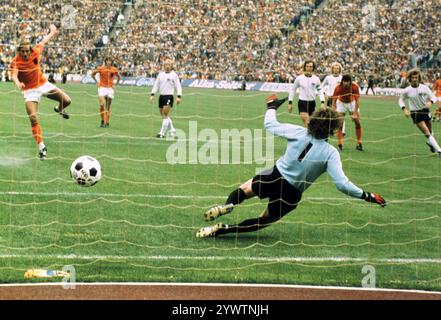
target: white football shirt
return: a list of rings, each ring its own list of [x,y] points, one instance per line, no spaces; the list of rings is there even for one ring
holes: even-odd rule
[[[322,89],[320,79],[316,76],[312,74],[309,78],[303,74],[295,79],[294,83],[289,92],[289,99],[288,97],[289,102],[292,102],[298,88],[299,88],[299,99],[306,101],[315,101],[316,96],[318,95],[321,101],[324,101],[324,94]]]
[[[178,75],[173,71],[169,72],[160,72],[157,77],[156,79],[151,93],[155,95],[159,88],[159,94],[162,95],[174,95],[174,91],[176,87],[177,95],[180,96],[182,95],[182,88],[179,79]]]
[[[342,76],[343,75],[339,75],[335,76],[331,74],[331,75],[326,76],[322,83],[322,88],[324,89],[324,93],[329,97],[332,97],[334,91],[337,85],[341,82]]]
[[[415,88],[410,85],[403,90],[400,96],[399,100],[399,104],[400,108],[405,107],[405,101],[408,101],[409,109],[411,111],[415,111],[427,108],[426,101],[429,98],[434,104],[437,100],[437,99],[431,90],[427,86],[423,84],[419,84],[419,86]]]

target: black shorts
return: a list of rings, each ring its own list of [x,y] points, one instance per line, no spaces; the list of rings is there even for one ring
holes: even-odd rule
[[[174,97],[173,95],[160,95],[159,98],[159,108],[163,108],[164,106],[168,106],[172,108],[173,107]]]
[[[411,116],[414,123],[415,124],[416,124],[423,121],[429,121],[431,120],[431,116],[430,111],[428,108],[424,108],[424,109],[416,111],[411,111]]]
[[[276,166],[272,168],[266,169],[255,176],[252,181],[252,187],[253,193],[257,195],[260,199],[269,198],[268,208],[271,214],[281,214],[282,216],[296,208],[302,197],[302,193],[290,184],[280,173]]]
[[[298,100],[298,105],[299,113],[302,112],[308,113],[311,116],[315,109],[316,105],[315,101],[310,101]]]

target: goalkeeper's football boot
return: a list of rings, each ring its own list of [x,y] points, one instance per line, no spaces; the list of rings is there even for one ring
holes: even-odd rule
[[[60,114],[61,117],[65,119],[69,119],[70,118],[69,113],[68,115],[64,109],[60,111],[58,107],[54,107],[54,111],[59,114]]]
[[[45,147],[40,150],[39,151],[39,158],[40,160],[44,160],[46,158],[47,152],[47,148]]]
[[[222,215],[224,215],[229,213],[234,209],[234,205],[232,204],[227,204],[223,205],[219,205],[211,208],[204,213],[204,217],[206,221],[211,221],[217,218]]]
[[[217,225],[211,226],[201,228],[196,234],[196,237],[199,238],[214,237],[216,236],[216,232],[221,229],[225,229],[226,227],[226,225],[222,223],[218,223]]]
[[[267,108],[278,109],[284,102],[288,100],[288,97],[283,98],[281,99],[277,99],[277,96],[274,94],[266,98]]]
[[[437,151],[430,143],[426,141],[426,143],[430,149],[431,152],[433,153],[437,153]]]
[[[363,151],[363,147],[361,143],[358,143],[356,147],[356,150],[361,151]]]

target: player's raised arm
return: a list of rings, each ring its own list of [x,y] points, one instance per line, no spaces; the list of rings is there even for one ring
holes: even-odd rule
[[[294,139],[297,135],[299,131],[305,130],[303,127],[291,124],[285,123],[279,123],[276,116],[276,110],[289,98],[277,99],[277,95],[272,95],[267,98],[267,110],[265,114],[264,124],[267,131],[277,136],[283,137],[289,139]]]
[[[51,24],[49,28],[50,29],[50,33],[45,36],[45,37],[37,44],[41,46],[45,46],[54,36],[58,34],[58,30],[56,26],[53,24]]]

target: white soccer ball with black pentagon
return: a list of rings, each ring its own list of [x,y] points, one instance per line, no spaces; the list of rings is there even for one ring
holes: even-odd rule
[[[80,157],[73,161],[70,170],[71,176],[74,181],[80,185],[86,187],[93,186],[101,179],[102,175],[100,163],[94,158],[90,156],[86,155]]]

